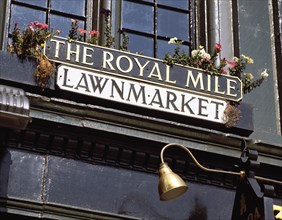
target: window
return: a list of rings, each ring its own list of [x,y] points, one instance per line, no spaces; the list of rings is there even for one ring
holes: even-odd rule
[[[175,37],[184,41],[181,46],[184,51],[189,52],[191,47],[193,32],[192,5],[192,0],[177,0],[179,1],[171,0],[123,0],[121,10],[121,28],[129,36],[129,42],[128,49],[132,52],[141,52],[145,55],[159,58],[163,58],[166,52],[173,52],[175,47],[168,45],[169,38]]]
[[[71,26],[71,19],[77,19],[80,27],[86,29],[87,15],[87,0],[79,0],[81,1],[73,0],[59,0],[61,1],[53,0],[11,0],[10,17],[9,33],[13,32],[14,24],[18,22],[18,27],[22,30],[30,24],[30,22],[37,21],[41,23],[45,23],[55,30],[61,30],[61,37],[67,37]]]
[[[45,23],[55,30],[61,30],[61,37],[67,37],[71,26],[71,19],[77,19],[80,27],[87,30],[102,28],[100,19],[100,9],[104,7],[107,8],[112,8],[112,24],[114,28],[113,33],[116,39],[116,47],[118,49],[122,36],[117,33],[120,28],[128,35],[129,39],[128,49],[134,53],[138,52],[148,56],[155,57],[162,59],[166,52],[172,52],[176,48],[168,44],[169,39],[176,36],[179,40],[183,40],[182,49],[189,53],[193,40],[194,21],[192,12],[193,6],[193,0],[119,0],[112,0],[110,5],[108,1],[84,0],[11,0],[9,7],[10,20],[7,30],[9,34],[13,31],[15,23],[18,23],[18,27],[22,30],[30,24],[30,22],[37,21],[41,23]],[[100,33],[104,32],[102,29]]]

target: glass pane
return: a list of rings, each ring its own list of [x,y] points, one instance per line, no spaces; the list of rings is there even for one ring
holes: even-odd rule
[[[58,30],[60,30],[61,31],[60,36],[63,37],[68,37],[69,32],[71,29],[71,23],[72,23],[70,18],[68,18],[60,16],[54,15],[50,15],[50,27],[55,29],[54,30],[55,32]],[[84,21],[78,21],[79,28],[85,29],[84,28]]]
[[[187,14],[177,12],[169,10],[162,9],[158,9],[158,35],[169,37],[176,37],[180,39],[187,40],[188,40],[189,32],[189,15]]]
[[[143,32],[149,33],[153,33],[153,7],[136,3],[124,1],[122,11],[123,9],[123,16],[122,23],[123,21],[122,27],[125,28],[136,30]]]
[[[150,56],[153,57],[153,39],[151,38],[146,37],[127,33],[128,37],[129,37],[129,41],[128,48],[131,53],[136,53],[141,54],[146,56]]]
[[[158,4],[169,6],[182,9],[188,10],[188,1],[190,0],[158,0],[158,2],[157,0]]]
[[[85,0],[58,0],[52,0],[51,3],[51,7],[54,11],[55,10],[63,12],[77,15],[81,16],[85,16]]]
[[[280,25],[279,24],[280,30],[280,41],[282,42],[282,1],[281,0],[279,1],[280,9],[279,13],[280,15],[279,19],[279,23]],[[282,44],[281,45],[281,53],[282,51]]]
[[[11,14],[11,19],[10,28],[9,32],[12,32],[14,28],[15,23],[18,23],[18,27],[22,30],[23,30],[32,22],[37,21],[41,23],[45,23],[45,12],[28,8],[15,5],[12,5]]]
[[[159,59],[163,59],[164,58],[166,53],[168,52],[172,55],[177,46],[174,44],[168,44],[168,41],[162,40],[158,40],[157,43],[158,49],[157,56]],[[180,52],[181,54],[183,50],[187,53],[189,54],[190,53],[189,48],[187,45],[180,45]]]
[[[47,0],[17,0],[17,2],[21,2],[31,4],[29,5],[34,5],[43,7],[47,8]]]

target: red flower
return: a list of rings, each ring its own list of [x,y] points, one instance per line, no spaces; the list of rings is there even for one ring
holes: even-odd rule
[[[217,53],[221,52],[222,47],[221,44],[217,43],[216,42],[215,49]]]
[[[87,31],[81,28],[78,28],[77,31],[81,33],[82,34],[88,33],[87,32]]]
[[[88,33],[92,36],[96,36],[94,35],[99,36],[100,35],[99,31],[93,30]]]

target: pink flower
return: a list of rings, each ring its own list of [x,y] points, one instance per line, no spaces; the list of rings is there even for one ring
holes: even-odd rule
[[[96,36],[94,35],[99,36],[100,35],[99,31],[93,30],[88,33],[92,36]]]
[[[87,31],[81,28],[78,28],[77,30],[80,34],[84,34],[88,32]]]
[[[29,27],[33,32],[34,28],[43,29],[47,29],[48,28],[48,24],[38,23],[40,22],[34,21],[36,22],[31,22],[29,26]]]
[[[34,29],[32,25],[29,25],[29,29],[32,31],[34,31]]]
[[[47,29],[48,27],[48,25],[47,24],[37,23],[36,26],[37,28],[42,29]]]
[[[238,64],[236,62],[228,61],[227,62],[231,69],[232,68],[234,67]]]
[[[221,52],[222,47],[221,44],[217,43],[216,42],[215,49],[217,53]]]

